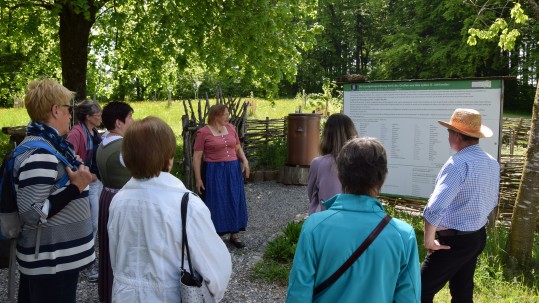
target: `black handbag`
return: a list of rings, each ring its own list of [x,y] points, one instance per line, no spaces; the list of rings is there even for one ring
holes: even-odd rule
[[[351,266],[362,254],[370,245],[379,234],[386,226],[392,218],[390,215],[386,215],[362,243],[354,253],[350,256],[348,260],[341,265],[331,276],[316,287],[313,292],[313,301],[324,290],[331,285]]]

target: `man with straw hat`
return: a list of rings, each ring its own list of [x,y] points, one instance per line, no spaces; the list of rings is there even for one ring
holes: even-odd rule
[[[423,212],[424,222],[424,245],[428,252],[421,269],[422,279],[422,302],[432,302],[435,295],[448,281],[453,302],[473,302],[473,279],[477,258],[485,247],[486,239],[485,227],[490,213],[497,204],[500,174],[499,163],[479,147],[479,138],[491,137],[493,133],[490,129],[482,124],[481,114],[477,110],[457,108],[453,113],[449,122],[437,121],[443,126],[448,128],[450,148],[457,152],[449,158],[440,171],[435,182],[435,187]]]

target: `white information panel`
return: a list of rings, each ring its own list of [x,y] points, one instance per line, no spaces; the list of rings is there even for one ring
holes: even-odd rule
[[[446,161],[454,152],[449,149],[447,128],[440,125],[437,120],[448,121],[456,108],[471,108],[477,110],[482,114],[483,124],[491,128],[494,133],[493,137],[480,139],[480,144],[483,149],[497,159],[499,154],[500,125],[503,99],[502,80],[449,80],[445,81],[385,82],[373,82],[344,84],[344,113],[353,120],[360,136],[374,137],[380,140],[386,148],[388,160],[388,175],[381,191],[384,194],[428,199],[432,191],[437,174]]]

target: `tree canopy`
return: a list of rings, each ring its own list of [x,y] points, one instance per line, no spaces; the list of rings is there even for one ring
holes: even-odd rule
[[[0,0],[0,26],[6,34],[0,38],[2,69],[7,71],[1,74],[1,98],[10,98],[24,86],[29,78],[40,76],[59,77],[61,72],[62,80],[65,86],[77,92],[77,98],[82,99],[97,93],[122,99],[136,91],[144,99],[150,93],[162,93],[170,86],[176,88],[184,80],[193,80],[197,70],[202,71],[202,77],[210,76],[218,81],[234,81],[256,89],[275,92],[278,83],[283,79],[293,80],[302,51],[308,50],[315,43],[314,36],[320,28],[315,22],[308,22],[316,16],[316,1],[306,0],[293,0],[285,1],[263,0],[226,1],[222,0],[168,0],[156,1],[116,0]],[[12,56],[20,61],[9,60]]]
[[[531,105],[537,74],[538,53],[537,48],[538,27],[534,15],[520,31],[512,51],[500,50],[497,41],[476,39],[476,47],[469,47],[467,39],[475,39],[467,32],[471,28],[477,29],[476,36],[485,34],[491,22],[497,18],[510,20],[512,5],[505,0],[338,0],[256,0],[235,1],[213,0],[0,0],[0,27],[5,35],[0,36],[0,103],[5,106],[21,93],[29,80],[44,76],[61,79],[66,86],[78,92],[79,98],[96,96],[101,100],[137,100],[166,98],[169,87],[176,98],[192,98],[199,84],[201,92],[212,91],[219,85],[227,94],[246,95],[253,92],[258,96],[294,95],[303,89],[309,92],[321,92],[325,79],[335,79],[345,74],[361,74],[373,80],[417,79],[488,76],[515,76],[517,80],[507,84],[505,104],[528,111]],[[522,10],[530,9],[534,0],[521,3]]]

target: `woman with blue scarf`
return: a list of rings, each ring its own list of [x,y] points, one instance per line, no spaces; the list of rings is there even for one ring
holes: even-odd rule
[[[25,99],[25,106],[31,120],[27,127],[26,137],[21,144],[31,141],[39,141],[43,144],[48,145],[50,149],[40,148],[32,149],[16,157],[13,171],[16,184],[17,203],[23,230],[17,239],[17,260],[20,273],[18,302],[48,302],[75,303],[79,272],[95,261],[94,245],[88,196],[88,186],[92,179],[89,169],[76,158],[70,143],[62,138],[68,133],[72,110],[71,101],[75,94],[52,79],[44,79],[29,83]],[[58,185],[57,181],[63,178],[67,174],[69,181],[65,186]],[[55,155],[60,154],[69,162],[68,166]]]
[[[90,168],[92,175],[92,182],[89,189],[89,198],[92,221],[92,225],[94,236],[96,236],[98,227],[99,199],[103,185],[102,184],[96,162],[96,152],[102,137],[98,133],[97,127],[101,124],[102,120],[101,116],[102,110],[98,103],[85,100],[75,106],[74,113],[78,121],[72,128],[68,134],[67,139],[73,146],[75,152],[82,160],[85,165]],[[97,282],[98,276],[97,266],[94,264],[87,274],[88,282]]]

